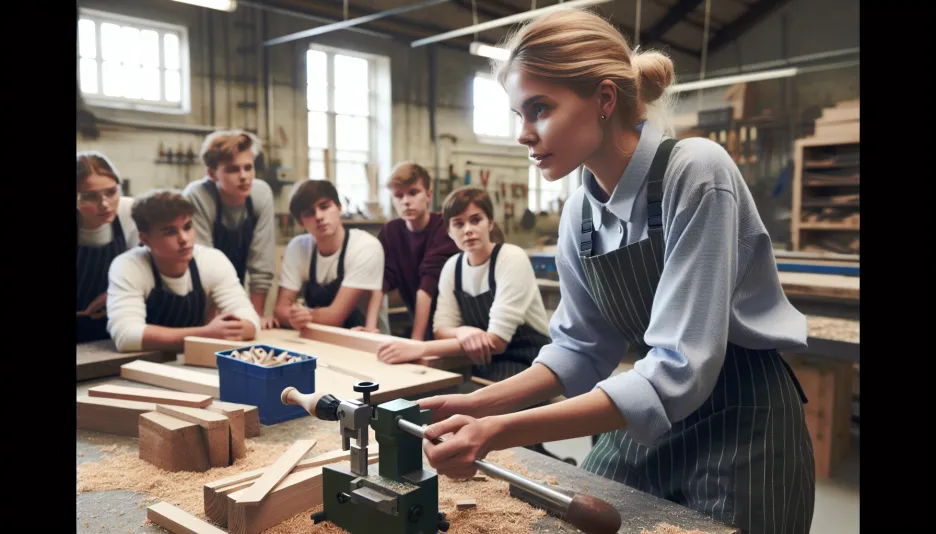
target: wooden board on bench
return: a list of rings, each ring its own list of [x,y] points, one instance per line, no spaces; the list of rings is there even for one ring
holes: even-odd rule
[[[108,339],[99,341],[76,344],[76,381],[81,381],[104,377],[119,376],[121,365],[136,360],[143,360],[162,363],[161,362],[176,361],[176,354],[171,352],[151,351],[129,352],[124,353],[118,352],[116,346],[112,340]]]

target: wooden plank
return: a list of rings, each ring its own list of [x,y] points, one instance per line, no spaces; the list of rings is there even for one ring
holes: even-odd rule
[[[147,518],[161,527],[175,534],[225,534],[224,531],[208,523],[203,521],[179,508],[164,501],[151,506],[147,510]]]
[[[107,384],[90,388],[88,392],[89,396],[95,397],[121,399],[198,408],[204,408],[211,404],[212,400],[211,396],[170,391],[131,387]]]
[[[402,339],[397,337],[383,334],[355,331],[347,329],[322,325],[310,324],[299,333],[302,338],[318,341],[375,354],[381,345],[387,342]],[[428,356],[413,363],[439,369],[449,369],[465,367],[473,365],[468,357],[454,357],[442,358],[435,356]]]
[[[159,404],[156,408],[158,412],[197,424],[202,428],[207,443],[209,458],[212,467],[225,467],[233,463],[231,456],[231,436],[229,419],[225,416],[211,411],[194,408],[164,405]]]
[[[128,380],[134,381],[185,392],[208,395],[215,398],[219,397],[220,393],[219,376],[212,375],[178,367],[138,360],[121,366],[121,377]]]
[[[315,444],[317,440],[298,440],[282,455],[278,458],[250,488],[240,495],[236,502],[246,505],[258,505],[272,488],[285,478],[300,460]]]
[[[778,276],[784,291],[788,296],[803,296],[835,298],[849,300],[860,300],[860,278],[840,275],[804,273],[781,271]]]
[[[81,381],[105,377],[121,375],[121,365],[137,360],[143,360],[155,362],[176,361],[176,354],[172,352],[152,351],[146,351],[122,353],[117,350],[116,346],[112,340],[108,339],[99,341],[76,344],[76,381]]]
[[[228,518],[227,509],[227,495],[249,487],[264,474],[267,468],[263,468],[234,475],[204,485],[203,489],[204,505],[204,510],[207,517],[219,525],[226,527]],[[326,465],[348,460],[351,456],[349,451],[336,450],[300,461],[293,469],[291,474]],[[379,456],[378,446],[374,445],[368,449],[368,463],[377,463]]]
[[[156,411],[156,405],[152,403],[82,396],[77,398],[76,404],[77,428],[131,437],[139,437],[139,418],[141,414]]]
[[[216,357],[215,353],[222,351],[241,348],[251,346],[252,343],[249,343],[215,339],[196,336],[189,336],[184,339],[183,364],[193,366],[213,368],[217,368]]]
[[[240,407],[230,407],[219,405],[211,405],[205,409],[225,416],[229,419],[231,455],[232,462],[246,457],[245,430],[245,420],[244,409]]]
[[[172,472],[184,471],[203,472],[211,468],[207,445],[199,425],[157,412],[148,412],[139,416],[139,458],[164,470]]]
[[[250,488],[231,493],[227,497],[228,516],[227,525],[229,534],[259,534],[264,530],[282,522],[299,513],[322,504],[322,466],[289,475],[281,481],[258,506],[248,506],[237,502]]]
[[[245,438],[252,438],[260,435],[260,431],[259,412],[256,406],[219,401],[215,400],[211,406],[229,409],[242,408],[244,413]]]

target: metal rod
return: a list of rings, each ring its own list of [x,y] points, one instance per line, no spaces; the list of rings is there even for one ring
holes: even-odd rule
[[[265,46],[272,46],[335,31],[349,28],[376,20],[448,2],[451,0],[425,0],[422,2],[398,7],[348,20],[344,20],[294,33],[264,41]]]
[[[240,0],[240,4],[246,6],[264,10],[274,13],[299,18],[330,24],[335,22],[335,19],[313,15],[299,11],[288,9],[270,6],[256,2]],[[388,39],[394,37],[389,34],[361,28],[348,28],[349,31]]]
[[[567,510],[572,501],[571,497],[551,489],[537,482],[483,460],[475,460],[474,465],[481,471],[490,476],[520,487]],[[397,422],[400,429],[419,438],[425,439],[423,427],[398,417]],[[440,443],[445,440],[437,439],[433,443]]]
[[[705,74],[708,76],[715,76],[728,75],[790,66],[808,62],[837,57],[860,54],[860,47],[851,48],[822,52],[791,57],[787,59],[774,60],[710,71]],[[692,81],[699,78],[698,75],[687,74],[679,76],[680,81]]]
[[[568,8],[575,8],[607,3],[612,0],[573,0],[567,2],[525,12],[447,32],[437,35],[413,41],[410,46],[414,48],[429,44],[479,32],[528,20],[555,11]]]

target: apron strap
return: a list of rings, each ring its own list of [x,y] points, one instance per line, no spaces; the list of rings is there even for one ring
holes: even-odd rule
[[[496,289],[495,272],[495,266],[497,257],[500,249],[503,243],[497,243],[493,249],[489,262],[489,289],[493,295]]]
[[[580,252],[580,256],[586,257],[590,257],[592,253],[594,236],[594,229],[591,206],[587,196],[583,195],[581,222],[581,233],[579,238]]]
[[[344,260],[347,247],[352,229],[348,228],[350,229],[346,229],[346,234],[342,246],[339,257],[338,266],[337,279],[343,281],[344,275]]]
[[[648,173],[647,196],[648,229],[651,231],[661,229],[663,224],[662,215],[663,186],[665,173],[671,152],[677,141],[674,139],[664,139],[657,150]]]
[[[456,261],[455,274],[455,282],[454,286],[456,295],[462,292],[462,263],[464,255],[464,252],[460,252]]]
[[[154,289],[160,289],[162,285],[161,277],[159,272],[155,264],[151,251],[150,250],[149,258],[153,276],[154,278]]]

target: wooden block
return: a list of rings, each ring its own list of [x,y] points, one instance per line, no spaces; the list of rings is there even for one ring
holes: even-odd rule
[[[170,472],[185,471],[203,472],[210,469],[210,465],[207,444],[204,438],[202,429],[199,425],[157,412],[150,412],[139,415],[139,457],[144,460],[160,468]]]
[[[473,476],[472,476],[471,480],[476,481],[487,481],[488,477],[482,474],[478,473],[477,473]]]
[[[475,499],[463,499],[459,500],[456,500],[456,508],[459,510],[471,509],[476,507],[476,503]]]
[[[140,388],[106,384],[90,388],[88,394],[92,397],[96,397],[120,399],[199,408],[204,408],[211,404],[212,400],[211,396],[170,391]]]
[[[161,502],[147,508],[147,518],[161,527],[175,534],[225,534],[224,531],[166,502]]]
[[[354,331],[348,329],[323,325],[310,324],[300,331],[299,335],[303,338],[375,354],[380,346],[390,341],[401,339],[391,335]],[[435,356],[427,356],[415,362],[417,364],[439,369],[453,369],[472,365],[467,357],[453,357],[442,358]]]
[[[157,406],[157,411],[201,426],[207,443],[210,463],[212,467],[225,467],[232,464],[231,451],[230,428],[229,419],[225,416],[211,411],[200,409],[165,405],[161,404]]]
[[[234,403],[218,401],[214,401],[211,405],[218,407],[225,407],[229,409],[237,408],[241,408],[244,410],[245,426],[245,438],[252,438],[260,435],[260,429],[259,412],[256,406]]]
[[[259,534],[264,530],[282,522],[299,513],[322,504],[322,466],[288,475],[270,492],[262,502],[255,506],[239,504],[238,500],[251,488],[244,489],[227,495],[227,526],[229,534]]]
[[[187,365],[213,368],[217,368],[216,357],[215,353],[232,349],[238,349],[251,346],[251,343],[215,339],[195,336],[184,337],[184,344],[183,363]]]
[[[123,364],[138,360],[145,360],[155,362],[176,361],[176,354],[172,352],[151,351],[120,353],[111,339],[78,344],[76,344],[76,381],[81,381],[110,376],[119,376],[121,372],[120,368]]]
[[[298,440],[266,470],[262,476],[248,489],[243,492],[237,500],[238,504],[253,505],[260,503],[271,490],[291,472],[293,468],[315,444],[317,440]]]
[[[208,410],[218,413],[227,417],[229,421],[231,452],[232,462],[246,457],[245,432],[245,420],[244,409],[240,407],[232,407],[213,404],[207,407]]]
[[[121,377],[128,380],[139,382],[184,392],[208,395],[214,398],[218,398],[220,389],[218,376],[173,366],[142,361],[138,360],[121,366]]]
[[[204,485],[203,492],[205,513],[208,518],[222,526],[227,526],[227,495],[249,487],[262,476],[266,468],[237,474]],[[350,456],[349,451],[336,450],[300,461],[294,468],[291,474],[321,466],[348,460]],[[378,455],[377,446],[369,447],[368,462],[372,464],[378,461]]]
[[[83,396],[77,398],[76,404],[77,424],[77,429],[91,430],[124,436],[135,437],[139,436],[139,418],[141,414],[156,411],[156,405],[152,403],[104,398],[96,398]]]

